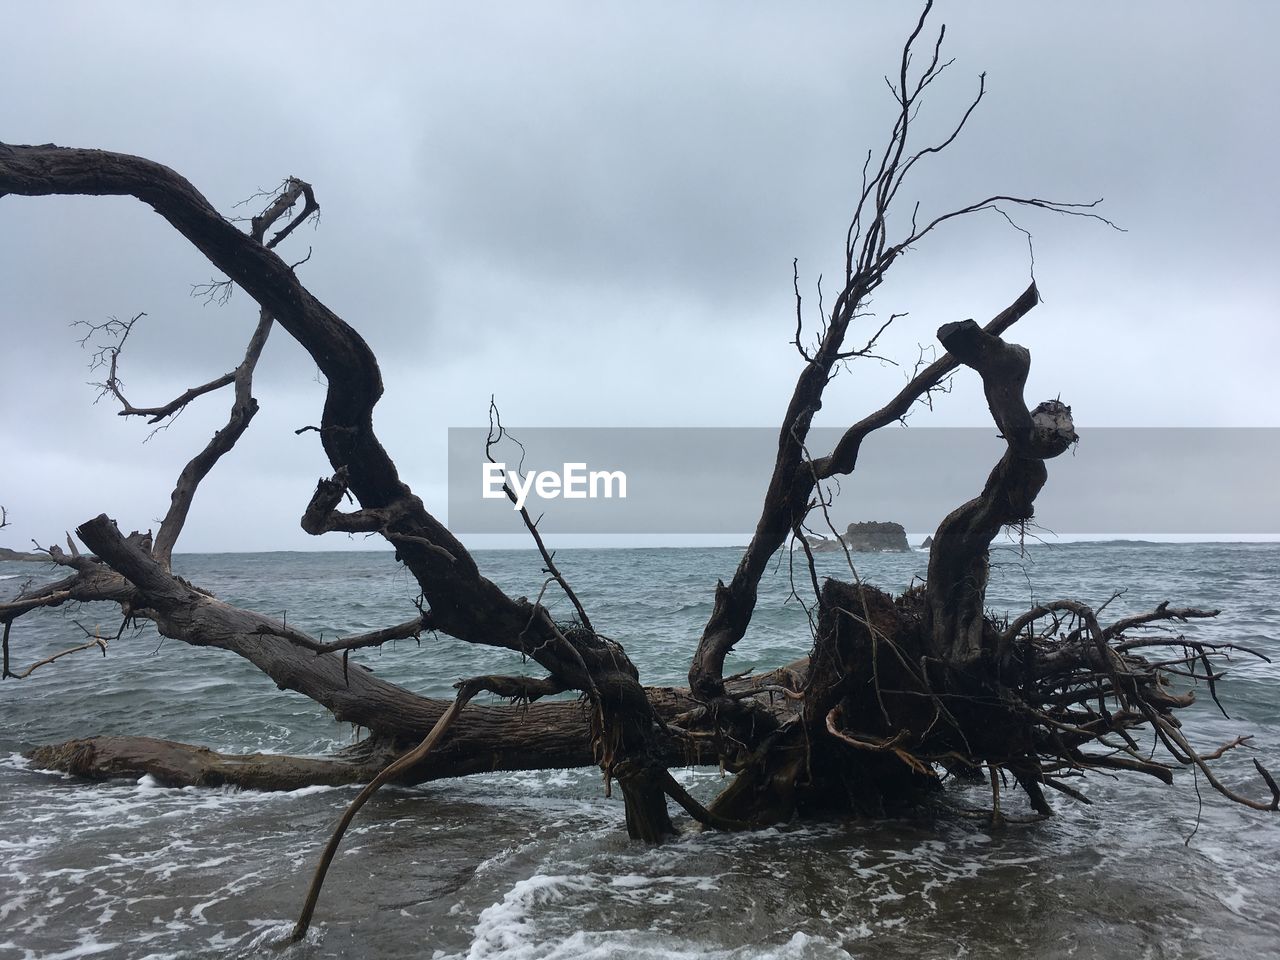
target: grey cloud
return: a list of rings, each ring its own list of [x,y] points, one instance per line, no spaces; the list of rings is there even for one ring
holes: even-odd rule
[[[401,5],[372,12],[343,4],[35,5],[6,11],[12,44],[0,69],[9,96],[0,107],[0,139],[107,147],[151,156],[186,174],[222,209],[291,173],[314,181],[325,212],[318,230],[301,232],[288,244],[312,290],[363,332],[382,359],[388,390],[377,424],[417,490],[442,495],[445,427],[480,423],[491,391],[509,417],[533,424],[774,424],[798,369],[791,347],[791,257],[799,257],[808,304],[819,272],[831,282],[863,152],[880,144],[894,108],[883,85],[916,9],[872,3],[726,4]],[[938,4],[955,60],[920,119],[922,128],[944,133],[986,69],[990,91],[967,133],[913,185],[927,213],[1005,190],[1072,200],[1106,196],[1106,212],[1130,232],[1032,214],[1017,218],[1036,233],[1036,274],[1047,299],[1015,332],[1033,351],[1032,396],[1064,394],[1085,425],[1276,425],[1267,387],[1277,343],[1273,173],[1277,158],[1269,47],[1280,13],[1265,5],[1008,3]],[[0,500],[22,518],[15,541],[62,529],[101,509],[145,517],[160,513],[173,472],[221,416],[222,399],[183,417],[163,442],[135,448],[139,429],[96,407],[68,322],[146,310],[151,316],[126,364],[131,388],[151,399],[223,372],[237,357],[254,319],[245,296],[216,311],[187,297],[212,270],[144,206],[121,200],[0,200],[0,318],[8,348],[0,359],[0,443],[33,456],[0,482]],[[942,321],[999,311],[1029,279],[1024,239],[994,218],[953,226],[910,253],[876,299],[880,311],[911,311],[884,346],[909,361]],[[258,373],[263,412],[246,442],[219,471],[218,494],[251,488],[264,526],[254,544],[311,547],[295,518],[324,463],[292,430],[317,416],[320,394],[310,361],[278,331]],[[902,382],[902,371],[865,363],[833,385],[822,422],[834,426],[867,412]],[[923,425],[985,423],[980,390],[968,377]],[[189,549],[248,545],[219,527],[213,486],[185,541]],[[92,498],[78,477],[51,481],[35,467],[58,455],[94,477]],[[146,464],[146,494],[126,478],[124,463]]]

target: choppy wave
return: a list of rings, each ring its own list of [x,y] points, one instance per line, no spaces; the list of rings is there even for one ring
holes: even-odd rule
[[[621,828],[621,803],[605,797],[594,770],[498,774],[383,792],[356,820],[335,863],[310,936],[285,957],[431,957],[435,960],[560,960],[564,958],[807,960],[846,957],[1275,956],[1280,942],[1280,819],[1229,806],[1205,789],[1201,811],[1190,777],[1175,785],[1098,779],[1083,785],[1095,806],[1060,803],[1053,822],[995,831],[951,808],[892,823],[791,825],[745,836],[694,833],[657,848],[629,844]],[[159,786],[149,778],[94,784],[36,770],[16,752],[37,743],[92,733],[149,733],[240,751],[319,752],[349,742],[353,734],[299,695],[279,692],[252,667],[217,651],[192,649],[146,632],[112,643],[108,657],[69,657],[4,690],[0,719],[0,957],[248,957],[266,953],[288,933],[318,851],[355,788],[310,788],[282,794]],[[1070,594],[1100,604],[1118,587],[1130,590],[1110,608],[1118,615],[1165,600],[1224,607],[1220,620],[1186,625],[1200,637],[1238,640],[1278,655],[1280,547],[1162,544],[1154,550],[1128,544],[1001,553],[992,572],[991,606],[1019,609],[1034,599]],[[732,550],[563,551],[557,558],[603,628],[623,641],[648,680],[679,684],[715,578],[729,575],[739,556]],[[288,615],[290,622],[329,636],[403,619],[413,589],[386,556],[179,557],[181,572],[232,602]],[[1280,757],[1280,681],[1273,665],[1241,659],[1220,691],[1233,722],[1205,706],[1187,719],[1192,736],[1207,746],[1254,731],[1253,753],[1223,758],[1222,776],[1251,790],[1251,757]],[[380,675],[430,694],[447,694],[457,676],[510,668],[504,653],[440,641],[402,643],[360,657]],[[730,669],[766,668],[807,652],[804,612],[787,597],[787,571],[778,567],[762,591],[761,608]],[[52,611],[13,629],[13,656],[28,662],[66,646],[80,631],[60,612]],[[491,551],[482,563],[505,588],[532,595],[543,576],[535,554]],[[924,556],[905,554],[859,558],[859,575],[894,590],[923,573]],[[678,771],[690,791],[709,798],[724,782],[716,770]],[[981,807],[983,791],[957,789],[958,804]]]

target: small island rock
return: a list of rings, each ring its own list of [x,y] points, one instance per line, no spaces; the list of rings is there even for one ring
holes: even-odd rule
[[[838,550],[842,540],[845,548],[855,552],[906,552],[910,550],[904,527],[899,523],[867,521],[849,524],[844,534],[837,540],[827,538],[811,537],[807,541],[814,552],[826,552]]]

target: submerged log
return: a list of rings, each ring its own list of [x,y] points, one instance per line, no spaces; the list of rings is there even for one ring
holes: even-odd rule
[[[450,700],[421,697],[355,669],[350,673],[373,685],[363,690],[378,689],[380,702],[399,716],[398,736],[373,735],[332,755],[228,754],[192,744],[146,736],[92,736],[37,747],[23,754],[37,767],[97,780],[151,776],[164,786],[231,786],[262,791],[291,790],[312,784],[333,785],[366,782],[428,734],[451,704]],[[489,772],[597,767],[589,714],[581,700],[559,700],[519,706],[472,704],[427,759],[401,774],[395,782],[411,784]],[[767,691],[751,695],[752,687],[779,689],[781,684],[795,684],[806,674],[807,660],[798,662],[755,678],[740,678],[729,685],[732,692],[749,697],[760,711],[783,716],[789,707],[785,698]],[[670,740],[661,760],[668,767],[717,764],[719,757],[716,746],[706,740]],[[700,706],[684,688],[647,687],[646,692],[663,722],[673,722]],[[312,663],[300,662],[314,669],[317,658],[307,654]]]
[[[341,785],[369,780],[396,757],[395,749],[368,746],[325,757],[294,756],[258,753],[237,755],[220,753],[204,747],[149,737],[100,736],[38,747],[23,754],[40,768],[97,780],[150,776],[162,786],[236,787],[264,791],[288,791],[316,785]]]
[[[985,610],[989,546],[1004,526],[1030,520],[1050,461],[1076,441],[1068,406],[1052,400],[1029,411],[1023,395],[1031,354],[1001,337],[1040,300],[1034,284],[982,328],[972,321],[944,324],[937,334],[947,354],[920,368],[886,405],[851,425],[828,456],[812,456],[810,429],[832,378],[856,357],[876,357],[879,337],[902,313],[858,333],[891,266],[937,228],[965,215],[1012,206],[1097,218],[1092,205],[995,195],[952,211],[905,219],[889,213],[910,171],[954,142],[983,95],[984,83],[949,135],[929,146],[909,132],[924,92],[945,68],[941,30],[929,56],[912,55],[932,5],[928,0],[889,83],[899,110],[885,152],[870,151],[842,251],[843,282],[829,310],[806,333],[797,272],[795,346],[804,361],[778,431],[777,450],[754,532],[730,580],[716,584],[712,608],[689,664],[689,690],[645,687],[621,643],[597,631],[525,511],[521,511],[549,579],[575,608],[572,622],[558,622],[541,600],[507,596],[405,482],[374,429],[374,409],[384,390],[379,365],[365,340],[307,289],[275,247],[318,207],[310,186],[292,177],[245,233],[175,171],[143,158],[94,150],[0,144],[0,196],[129,195],[151,207],[259,306],[257,328],[237,369],[158,407],[135,407],[122,396],[115,366],[129,323],[109,350],[107,390],[121,402],[123,415],[167,418],[200,395],[234,384],[235,400],[226,425],[181,471],[157,536],[123,536],[105,513],[79,526],[77,535],[96,557],[49,548],[49,559],[75,574],[0,605],[4,678],[25,676],[9,669],[11,626],[28,612],[74,602],[118,604],[125,620],[150,620],[163,636],[239,654],[283,689],[295,690],[371,734],[367,742],[329,757],[232,756],[152,738],[102,737],[37,749],[35,762],[89,777],[152,775],[158,782],[278,789],[369,780],[329,842],[293,937],[303,935],[344,825],[384,781],[412,782],[488,771],[594,766],[621,788],[629,837],[652,843],[671,833],[668,796],[703,825],[730,830],[803,816],[894,813],[935,791],[942,770],[986,771],[996,820],[1002,777],[1010,774],[1040,813],[1048,813],[1043,787],[1082,796],[1060,778],[1092,769],[1135,771],[1167,780],[1174,765],[1193,766],[1223,795],[1258,810],[1280,809],[1280,786],[1259,763],[1271,800],[1245,798],[1217,780],[1207,763],[1244,739],[1201,756],[1187,740],[1174,714],[1192,698],[1172,689],[1171,675],[1205,682],[1215,697],[1212,660],[1231,648],[1179,637],[1125,639],[1125,629],[1217,613],[1167,607],[1102,628],[1093,610],[1073,600],[1054,601],[1005,623]],[[228,605],[172,573],[170,558],[201,480],[247,429],[256,409],[251,378],[268,331],[277,325],[308,353],[327,385],[316,433],[331,468],[302,511],[303,530],[382,535],[415,582],[419,617],[328,645],[270,617]],[[948,515],[933,537],[926,586],[895,598],[862,583],[820,582],[806,538],[812,511],[829,503],[828,483],[855,470],[864,439],[932,399],[962,365],[981,376],[992,418],[1008,446],[980,494]],[[790,537],[805,547],[815,607],[812,659],[757,678],[725,677],[726,659],[751,625],[762,578]],[[425,631],[503,650],[542,667],[542,676],[488,676],[463,680],[453,702],[419,697],[360,668],[350,651]],[[707,811],[673,781],[669,766],[715,762],[737,776]],[[1172,758],[1162,763],[1141,752],[1128,730],[1146,726]],[[481,690],[511,702],[500,707],[470,703]],[[303,199],[306,205],[268,241],[266,233]],[[1162,659],[1149,663],[1136,649],[1163,643]]]

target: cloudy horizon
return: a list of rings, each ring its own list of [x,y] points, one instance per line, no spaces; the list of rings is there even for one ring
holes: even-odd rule
[[[221,211],[292,174],[314,183],[323,214],[282,248],[311,290],[364,335],[379,356],[387,391],[375,414],[380,437],[430,511],[445,515],[447,428],[483,425],[494,393],[508,422],[533,426],[777,426],[801,364],[793,348],[792,258],[797,258],[807,305],[819,274],[834,277],[863,154],[883,144],[895,107],[884,85],[919,9],[902,4],[552,4],[401,7],[380,15],[336,4],[229,4],[199,9],[158,3],[9,6],[0,141],[108,148],[150,157],[186,175]],[[951,3],[938,2],[931,23],[946,23],[949,67],[917,121],[922,139],[946,134],[986,71],[988,93],[960,140],[921,171],[900,209],[942,212],[996,192],[1091,202],[1126,231],[1028,210],[1015,217],[1035,234],[1035,276],[1045,300],[1007,335],[1033,351],[1029,401],[1059,396],[1072,405],[1086,456],[1090,427],[1280,427],[1270,392],[1277,334],[1276,131],[1269,48],[1280,10],[1264,5]],[[243,292],[221,307],[189,296],[214,270],[146,206],[125,198],[0,198],[0,286],[6,349],[0,362],[0,440],[8,455],[0,496],[11,517],[0,546],[48,543],[102,511],[128,529],[155,526],[179,468],[225,419],[229,395],[206,396],[145,444],[150,428],[98,402],[73,323],[147,312],[122,361],[128,397],[138,405],[163,402],[234,367],[257,317]],[[330,472],[314,434],[293,431],[317,420],[324,389],[304,352],[277,328],[254,378],[262,410],[239,445],[202,485],[178,551],[369,548],[342,535],[308,538],[297,522],[317,479]],[[1031,277],[1025,237],[988,214],[948,225],[895,265],[873,308],[907,313],[883,344],[907,369],[942,322],[990,318],[1022,292]],[[903,369],[868,360],[832,382],[818,424],[839,427],[878,407],[903,383]],[[912,420],[923,427],[990,424],[977,376],[960,374],[953,392]]]

